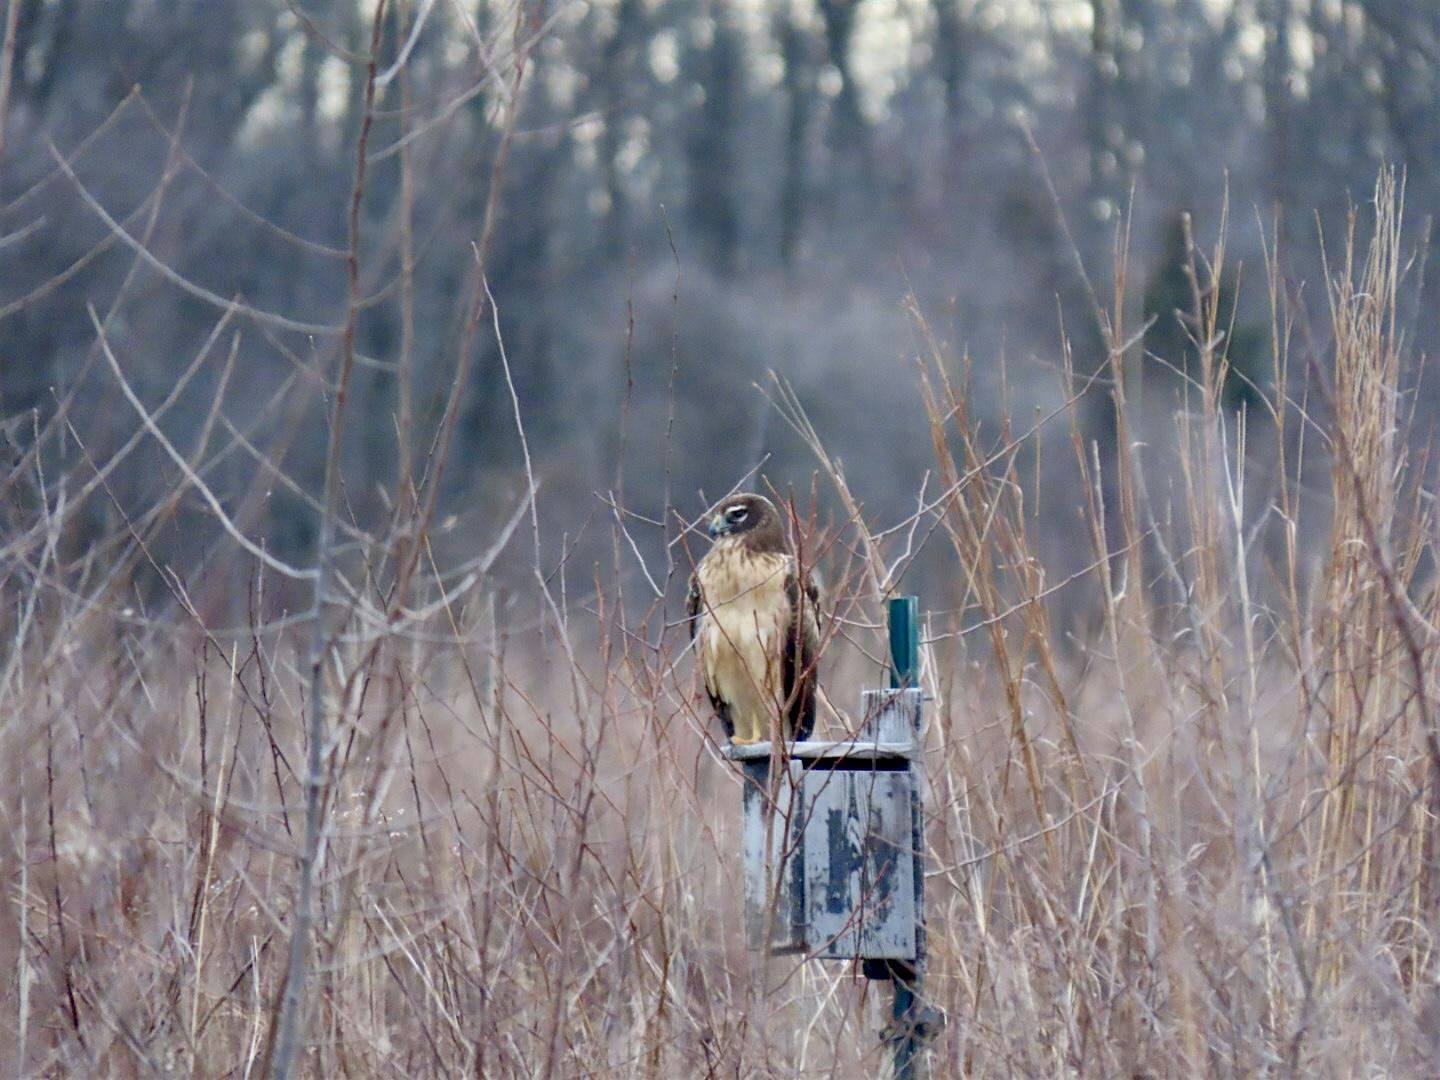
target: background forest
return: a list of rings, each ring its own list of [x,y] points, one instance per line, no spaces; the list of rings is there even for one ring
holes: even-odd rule
[[[1440,314],[1430,243],[1440,175],[1440,8],[1422,0],[0,0],[0,960],[0,1070],[18,1075],[883,1076],[887,994],[848,965],[747,952],[737,897],[739,780],[695,680],[681,605],[707,505],[737,487],[772,491],[824,588],[821,735],[854,730],[860,690],[884,679],[884,600],[920,594],[926,707],[927,1005],[949,1017],[930,1054],[935,1076],[1427,1075],[1440,1052],[1440,605],[1433,444]]]
[[[1130,253],[1125,304],[1132,329],[1154,318],[1140,347],[1183,369],[1190,334],[1176,313],[1191,309],[1182,213],[1202,246],[1214,244],[1229,193],[1231,404],[1270,376],[1262,243],[1278,219],[1289,287],[1321,280],[1319,224],[1339,231],[1383,162],[1405,167],[1410,218],[1421,236],[1440,190],[1440,17],[1425,0],[875,0],[554,2],[525,9],[520,110],[506,167],[496,172],[506,85],[495,73],[512,48],[513,7],[409,0],[389,6],[379,42],[380,86],[360,214],[362,306],[355,332],[362,363],[345,469],[356,514],[375,514],[374,488],[393,479],[402,348],[420,432],[441,412],[463,332],[466,286],[493,175],[502,185],[487,265],[555,539],[578,532],[619,477],[635,510],[657,519],[671,501],[724,487],[768,452],[767,476],[804,488],[810,465],[753,386],[772,368],[791,382],[831,438],[868,507],[902,513],[929,454],[924,431],[899,419],[914,403],[909,293],[953,357],[973,356],[973,411],[993,421],[1007,392],[1018,412],[1057,400],[1062,337],[1083,376],[1106,356],[1077,253],[1108,308],[1121,223]],[[291,322],[261,321],[241,335],[227,413],[264,446],[288,423],[272,396],[306,359],[332,349],[345,318],[347,225],[364,86],[372,3],[26,0],[14,4],[1,189],[0,408],[20,430],[55,407],[54,390],[80,384],[76,408],[97,457],[129,433],[111,426],[114,382],[84,371],[95,340],[84,305],[105,306],[133,279],[108,328],[143,401],[159,400],[214,329],[218,302],[234,298]],[[493,333],[477,333],[446,485],[457,514],[514,494],[520,451]],[[308,551],[315,517],[279,489],[250,521],[274,551]],[[321,428],[308,423],[284,435],[286,468],[307,489],[320,476]],[[198,432],[218,373],[207,367],[166,417],[179,442]],[[147,446],[112,481],[116,499],[137,506],[168,478],[138,463],[158,450]],[[1413,274],[1411,340],[1422,352],[1440,331],[1422,263]],[[134,259],[98,210],[136,235],[188,288]],[[1176,390],[1156,362],[1141,363],[1161,413],[1173,410]],[[1110,440],[1103,384],[1087,403],[1087,437]],[[402,216],[402,154],[414,170],[407,212]],[[51,147],[73,160],[74,183],[58,171]],[[403,276],[415,299],[407,316],[398,300]]]

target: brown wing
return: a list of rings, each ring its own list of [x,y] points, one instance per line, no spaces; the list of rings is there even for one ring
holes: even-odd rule
[[[692,573],[689,580],[686,609],[689,627],[690,640],[694,641],[699,629],[699,618],[702,608],[702,599],[697,575]]]
[[[785,587],[791,613],[790,625],[786,629],[782,660],[782,682],[791,738],[798,741],[808,739],[813,732],[815,721],[819,647],[818,622],[818,589],[808,572],[801,577],[793,567],[786,576]]]
[[[734,738],[734,725],[727,702],[717,696],[712,688],[711,681],[705,667],[705,658],[702,650],[697,649],[696,661],[699,666],[709,700],[727,738]],[[687,615],[689,626],[690,638],[693,643],[699,631],[700,621],[704,611],[704,604],[697,575],[691,574],[687,596]]]

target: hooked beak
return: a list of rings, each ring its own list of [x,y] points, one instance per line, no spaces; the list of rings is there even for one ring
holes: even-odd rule
[[[710,518],[707,529],[709,537],[713,540],[724,534],[727,530],[727,523],[723,515],[717,513]]]

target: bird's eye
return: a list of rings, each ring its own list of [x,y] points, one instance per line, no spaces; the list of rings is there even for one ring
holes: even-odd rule
[[[744,521],[748,514],[747,508],[742,505],[737,505],[727,510],[726,515],[727,520],[733,523],[739,523]]]

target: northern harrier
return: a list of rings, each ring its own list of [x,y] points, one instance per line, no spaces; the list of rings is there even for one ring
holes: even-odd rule
[[[697,658],[710,700],[732,744],[743,745],[771,739],[777,730],[782,738],[806,740],[814,728],[818,640],[816,612],[818,592],[808,573],[802,575],[786,541],[782,520],[774,504],[758,494],[740,494],[722,501],[711,516],[708,531],[714,543],[691,577],[688,605],[692,638],[698,638]]]

